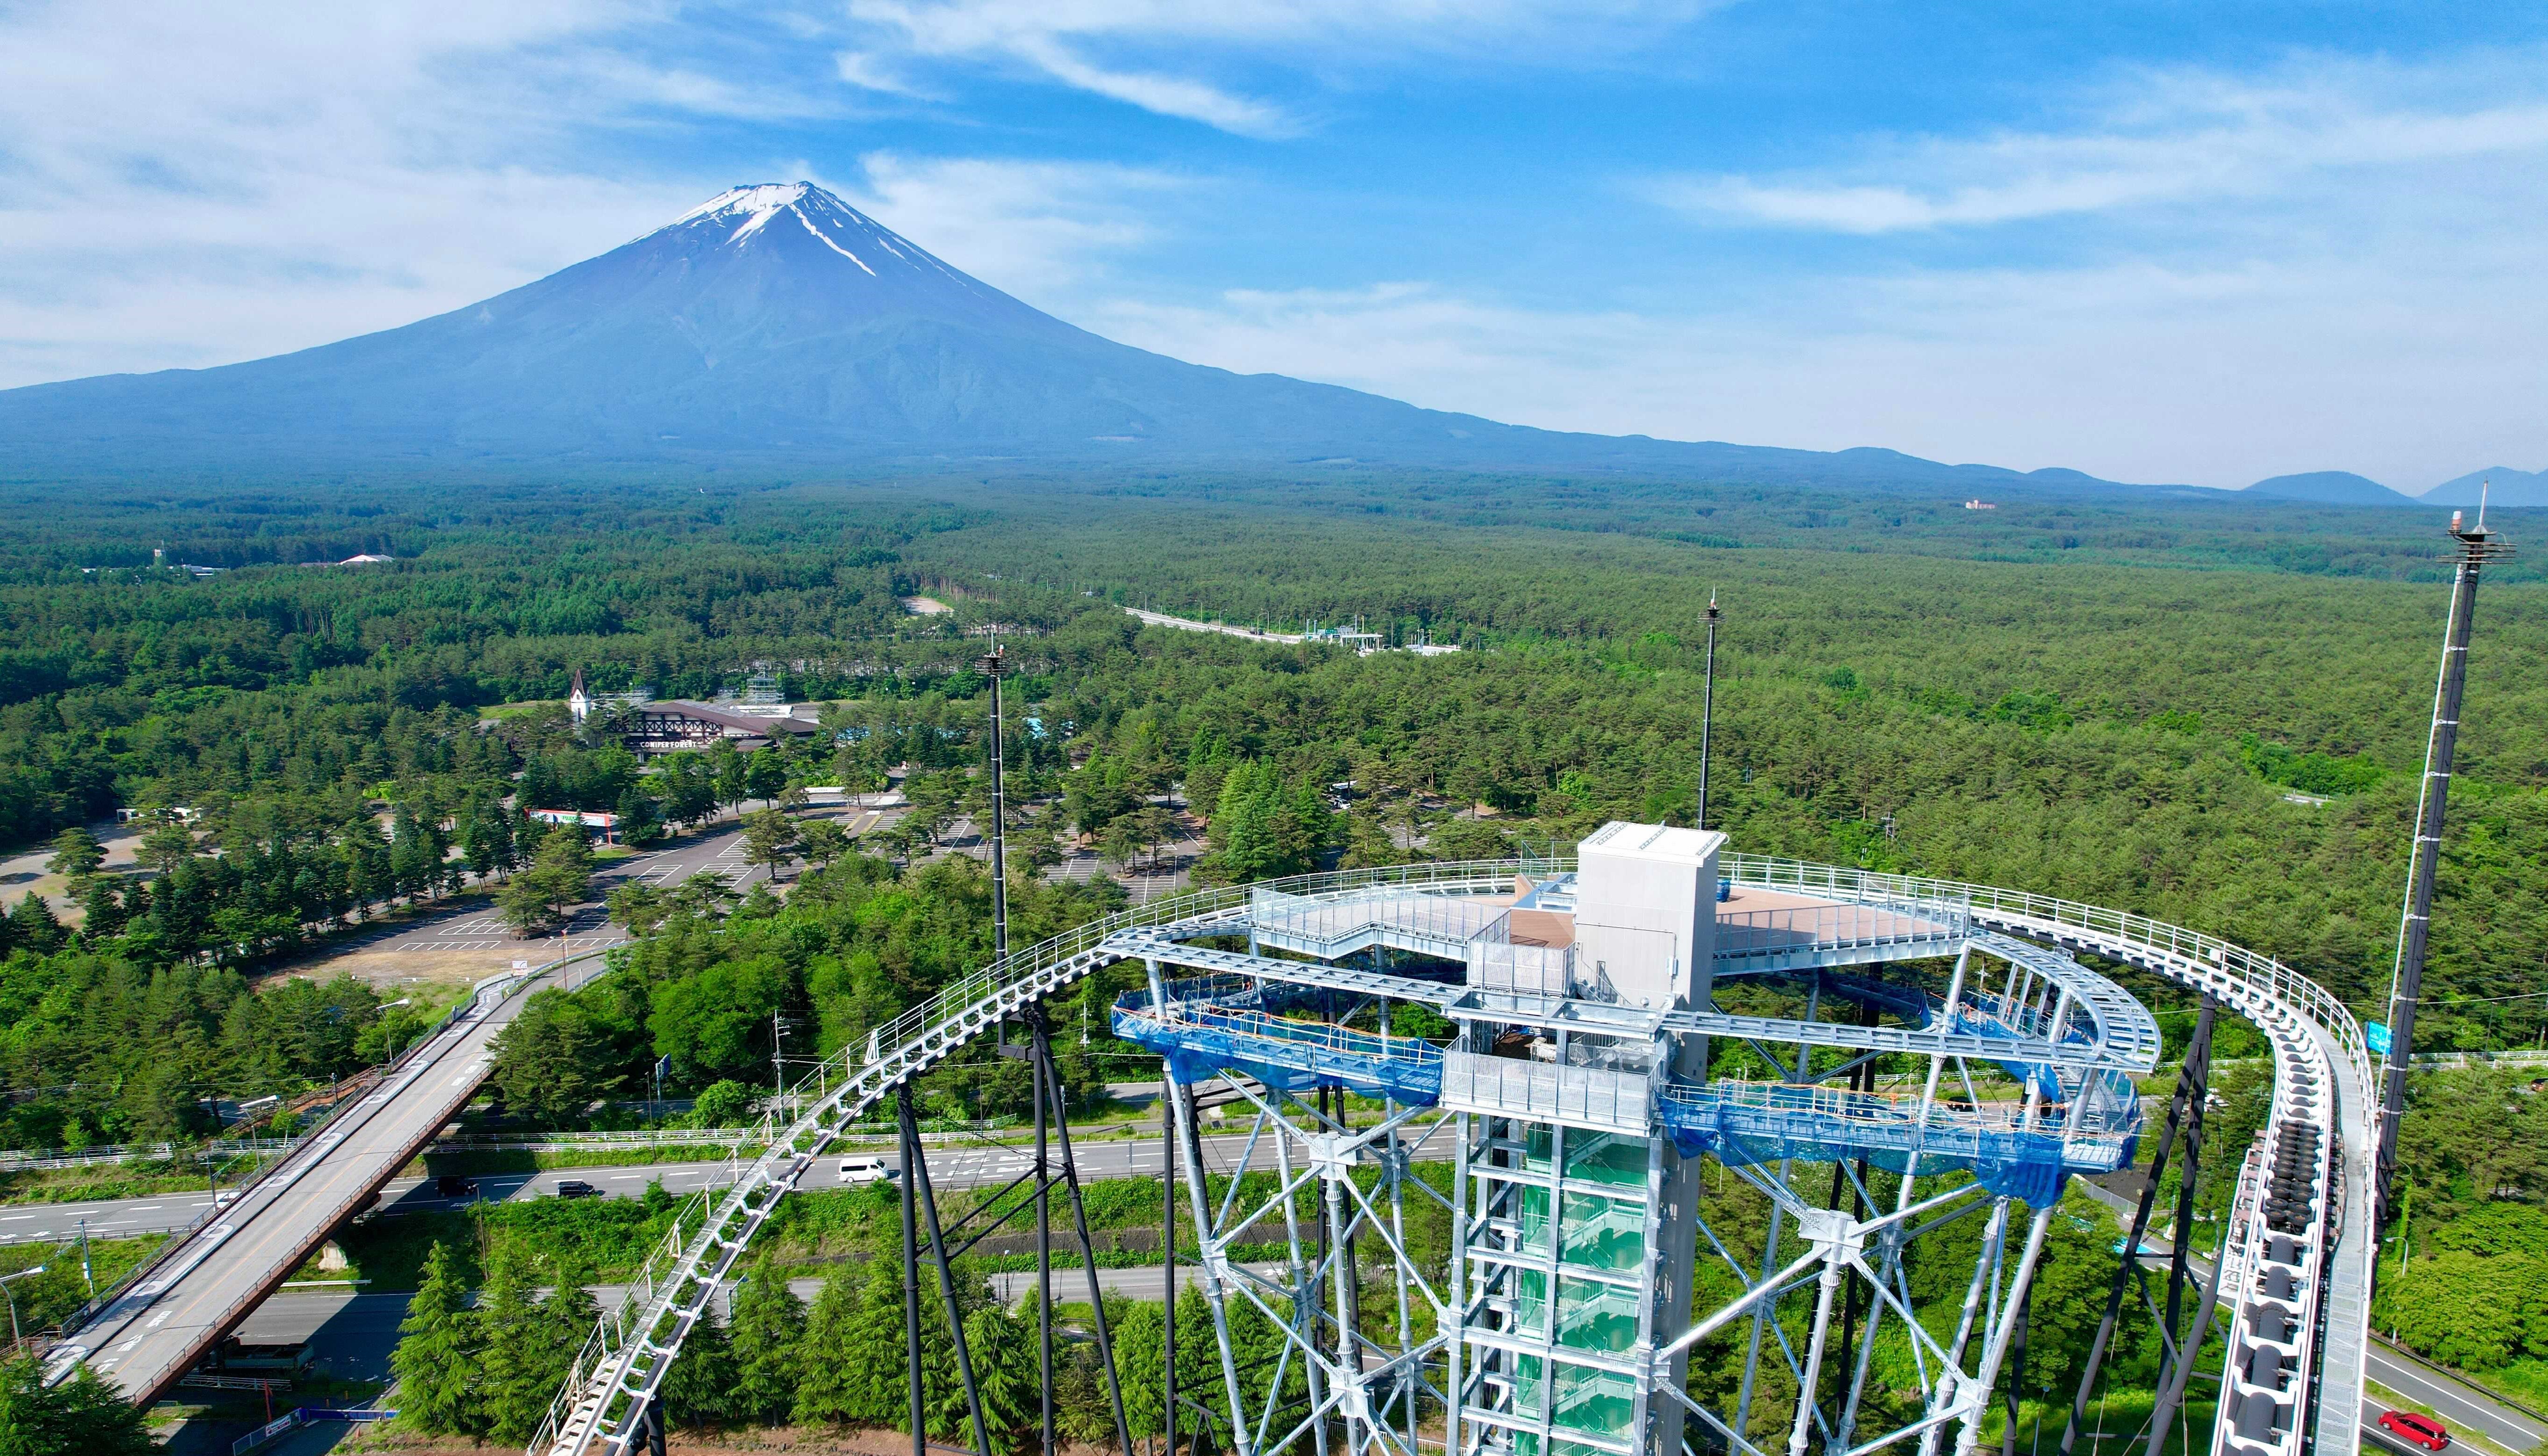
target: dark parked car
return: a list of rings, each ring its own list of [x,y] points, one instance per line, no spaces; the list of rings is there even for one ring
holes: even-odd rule
[[[446,1174],[436,1177],[435,1184],[437,1196],[446,1199],[458,1199],[472,1197],[479,1191],[475,1181],[463,1176]]]
[[[575,1199],[603,1196],[603,1190],[583,1180],[560,1180],[557,1189],[557,1197],[561,1199]]]

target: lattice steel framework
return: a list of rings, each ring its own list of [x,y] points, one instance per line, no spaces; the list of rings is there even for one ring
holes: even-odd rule
[[[795,1125],[683,1215],[622,1308],[606,1315],[534,1450],[628,1449],[679,1344],[762,1223],[833,1136],[956,1047],[1110,962],[1144,961],[1147,986],[1117,1004],[1117,1032],[1159,1050],[1168,1075],[1168,1126],[1190,1170],[1202,1166],[1195,1087],[1212,1082],[1246,1108],[1251,1179],[1185,1181],[1216,1348],[1187,1353],[1172,1409],[1238,1452],[1404,1453],[1431,1447],[1554,1456],[1716,1448],[1850,1456],[1891,1445],[1972,1448],[2063,1178],[2130,1160],[2138,1112],[2122,1074],[2156,1064],[2156,1031],[2137,1001],[2057,949],[2086,950],[2165,975],[2258,1024],[2276,1050],[2274,1126],[2294,1133],[2263,1198],[2252,1155],[2220,1279],[2237,1327],[2224,1435],[2245,1397],[2250,1339],[2285,1339],[2284,1371],[2319,1371],[2325,1389],[2287,1393],[2243,1449],[2296,1453],[2313,1419],[2320,1453],[2350,1452],[2370,1240],[2359,1234],[2368,1062],[2349,1015],[2315,985],[2233,946],[2118,912],[1984,887],[1729,855],[1708,873],[1784,896],[1774,911],[1720,909],[1721,945],[1693,958],[1716,976],[1777,976],[1858,1016],[1803,1020],[1724,1014],[1705,993],[1636,1005],[1604,964],[1515,934],[1521,912],[1574,912],[1568,863],[1401,866],[1160,901],[1003,958],[816,1071]],[[1979,1218],[1981,1251],[1952,1308],[1920,1309],[1904,1274],[1904,1251],[1956,1221]],[[1697,1170],[1713,1159],[1772,1207],[1767,1240],[1749,1247],[1712,1224]],[[1909,1419],[1867,1397],[1879,1332],[1898,1328],[1915,1369]],[[1692,1349],[1737,1340],[1745,1373],[1729,1401],[1693,1400],[1684,1377]],[[1754,1046],[1778,1072],[1772,1083],[1709,1079],[1708,1045],[1729,1039]],[[1887,1052],[1918,1058],[1921,1091],[1876,1092],[1870,1062]],[[1945,996],[1869,966],[1951,956]],[[1965,1071],[1987,1062],[2012,1074],[2025,1095],[1996,1104],[1978,1096]],[[1408,1005],[1449,1018],[1456,1035],[1410,1039],[1393,1025]],[[1829,1197],[1799,1192],[1795,1163],[1832,1166]]]

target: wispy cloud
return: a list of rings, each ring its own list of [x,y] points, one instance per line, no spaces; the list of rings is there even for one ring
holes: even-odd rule
[[[504,289],[657,226],[729,178],[625,167],[593,138],[601,130],[710,120],[747,125],[840,111],[845,98],[824,80],[715,64],[708,45],[668,45],[666,10],[643,0],[442,0],[426,24],[401,0],[342,0],[270,25],[176,0],[42,0],[0,12],[0,387],[106,370],[212,364],[295,348],[401,322]]]
[[[2205,72],[2138,74],[2104,91],[2075,125],[2064,129],[1872,140],[1853,155],[1823,167],[1776,174],[1703,173],[1655,178],[1642,188],[1653,199],[1700,220],[1866,234],[1999,225],[2174,203],[2275,195],[2316,175],[2548,150],[2548,104],[2535,100],[2470,101],[2465,93],[2437,96],[2439,76],[2349,63],[2296,62],[2285,73],[2251,80]]]
[[[1227,0],[1199,5],[1186,0],[848,0],[849,15],[865,29],[869,49],[935,64],[1005,66],[1155,113],[1253,137],[1290,136],[1307,125],[1298,107],[1213,72],[1302,71],[1406,64],[1418,57],[1491,53],[1501,65],[1545,63],[1613,46],[1712,8],[1712,0],[1603,0],[1566,5],[1554,0]]]
[[[1061,302],[1061,306],[1104,275],[1107,263],[1158,236],[1161,203],[1197,184],[1160,170],[1106,164],[964,157],[943,158],[872,152],[861,158],[863,180],[840,189],[854,204],[964,270],[1012,293]]]

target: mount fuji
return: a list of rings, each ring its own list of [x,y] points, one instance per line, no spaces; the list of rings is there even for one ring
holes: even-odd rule
[[[801,183],[736,186],[652,233],[507,293],[418,322],[280,356],[208,369],[97,377],[0,392],[0,475],[39,480],[180,471],[654,468],[814,468],[1000,460],[1054,464],[1263,463],[1332,459],[1420,466],[1611,468],[1767,484],[2100,489],[2110,485],[2075,472],[1950,466],[1876,448],[1833,453],[1552,432],[1423,409],[1340,387],[1196,366],[1090,334],[964,274],[818,187]]]

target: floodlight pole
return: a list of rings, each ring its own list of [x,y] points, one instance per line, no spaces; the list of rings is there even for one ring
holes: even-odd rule
[[[2390,1214],[2399,1125],[2403,1116],[2413,1030],[2425,960],[2431,904],[2459,726],[2476,593],[2483,565],[2508,556],[2511,550],[2484,526],[2483,495],[2477,523],[2463,530],[2461,513],[2454,511],[2449,529],[2455,575],[2411,855],[2410,873],[2388,1009],[2389,1047],[2383,1077],[2373,1193],[2376,1203],[2375,1227],[2385,1226]]]
[[[14,1303],[14,1292],[5,1288],[11,1281],[43,1274],[46,1270],[46,1265],[37,1265],[25,1270],[19,1271],[0,1277],[0,1296],[6,1296],[12,1328],[13,1352],[23,1347],[23,1341]]]
[[[1704,614],[1707,635],[1703,685],[1702,726],[1695,828],[1706,829],[1709,804],[1709,772],[1712,726],[1713,678],[1718,627],[1721,621],[1721,612],[1713,592]]]

